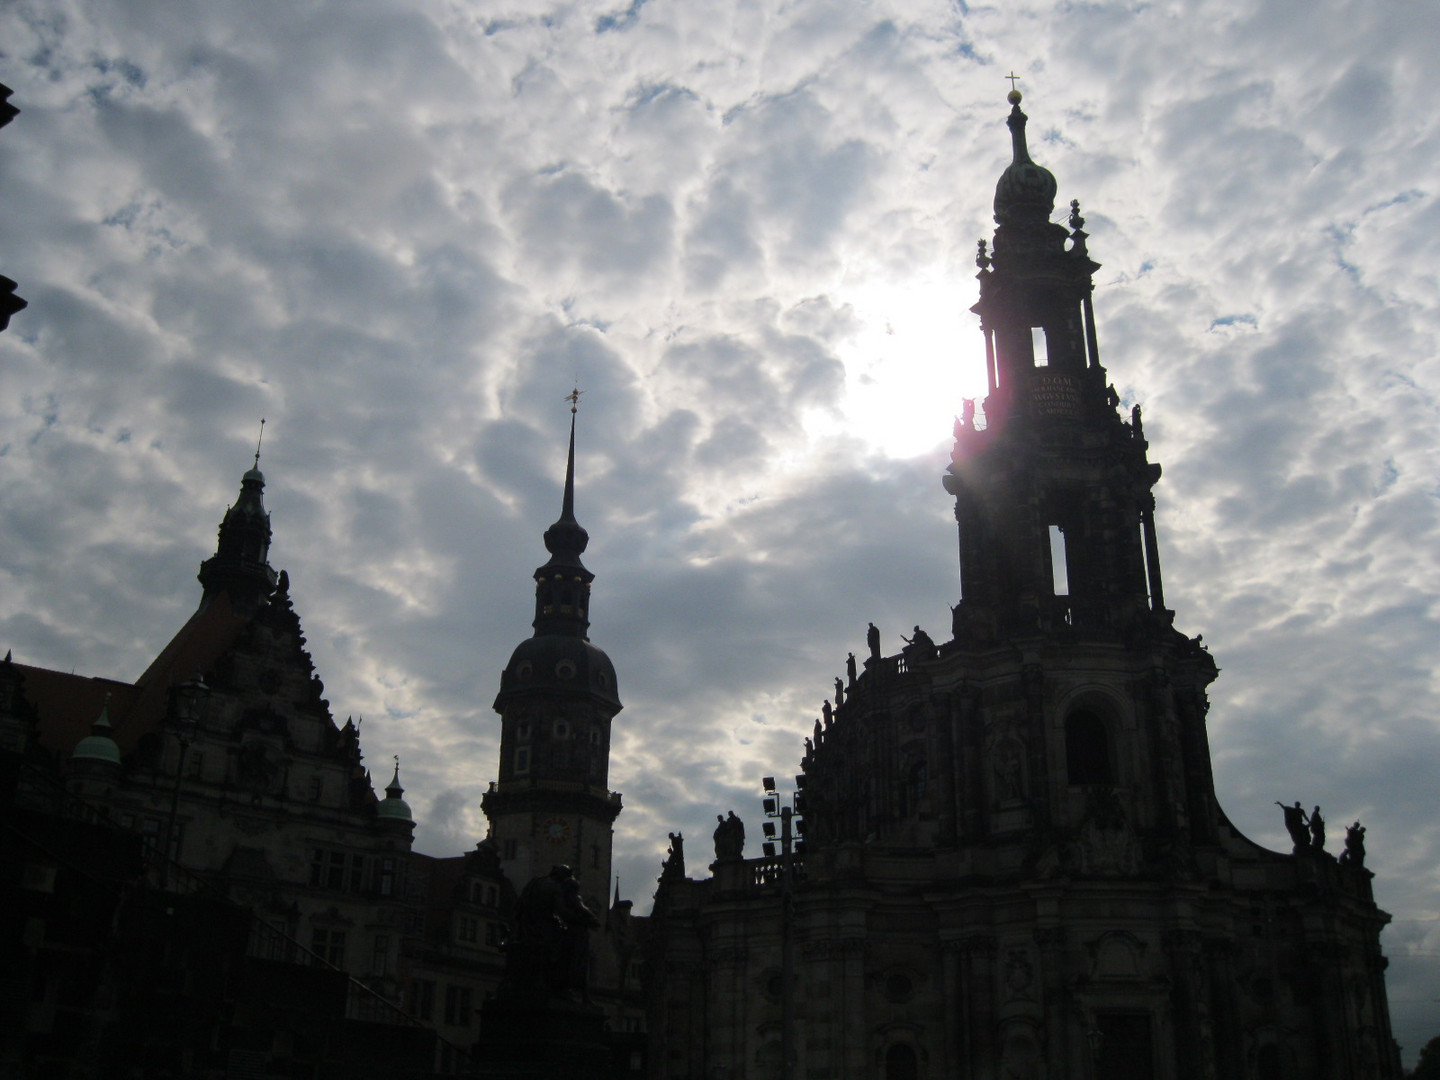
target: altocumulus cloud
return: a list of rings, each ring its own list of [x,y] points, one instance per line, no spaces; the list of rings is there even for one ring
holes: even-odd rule
[[[716,809],[752,814],[755,781],[790,768],[834,676],[873,618],[888,637],[918,622],[940,636],[957,589],[949,508],[938,484],[949,423],[922,368],[891,389],[915,407],[900,424],[935,426],[928,451],[897,459],[891,433],[856,422],[851,394],[901,371],[856,351],[869,333],[908,341],[907,311],[875,300],[940,280],[955,312],[973,303],[971,258],[1008,152],[1002,74],[1020,74],[1039,157],[1090,218],[1102,354],[1127,404],[1141,402],[1157,461],[1168,598],[1185,630],[1204,633],[1222,668],[1210,721],[1221,801],[1244,832],[1283,848],[1274,798],[1321,803],[1332,821],[1366,820],[1381,903],[1398,916],[1386,937],[1397,1032],[1411,1055],[1440,1025],[1431,995],[1440,948],[1437,686],[1437,371],[1440,123],[1428,101],[1440,16],[1426,6],[1248,0],[1176,6],[906,3],[609,3],[196,5],[181,19],[151,3],[18,0],[4,8],[0,74],[24,112],[0,137],[0,252],[31,305],[0,338],[0,642],[26,662],[133,679],[194,605],[194,576],[265,417],[275,562],[286,568],[335,712],[360,716],[371,761],[401,753],[425,851],[452,853],[479,838],[478,798],[496,763],[492,697],[508,651],[527,632],[540,533],[558,511],[567,390],[582,386],[579,516],[593,534],[594,638],[616,659],[623,699],[612,779],[628,800],[617,843],[622,890],[645,905],[669,829],[704,837]],[[941,340],[936,353],[973,366],[974,342]]]

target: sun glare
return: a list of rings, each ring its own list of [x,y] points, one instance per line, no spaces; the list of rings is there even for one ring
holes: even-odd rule
[[[984,397],[985,377],[983,343],[976,318],[968,311],[968,292],[960,281],[937,270],[902,281],[869,281],[844,289],[840,299],[854,310],[861,329],[838,351],[846,369],[846,396],[842,408],[848,430],[888,456],[900,458],[923,454],[950,438],[954,417],[960,413],[962,397]]]

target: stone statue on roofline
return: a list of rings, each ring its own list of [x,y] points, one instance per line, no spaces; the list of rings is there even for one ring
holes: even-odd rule
[[[714,832],[715,857],[717,862],[743,859],[743,850],[745,835],[743,822],[732,809],[727,816],[717,815],[717,826]]]

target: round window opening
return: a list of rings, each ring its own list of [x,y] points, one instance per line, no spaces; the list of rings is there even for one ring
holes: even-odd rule
[[[577,670],[576,666],[573,661],[567,659],[559,661],[555,668],[555,672],[558,677],[565,680],[569,680],[575,677]]]
[[[885,994],[890,1001],[898,1003],[907,1001],[913,996],[913,983],[909,977],[900,973],[893,973],[887,977],[885,984]]]
[[[533,669],[531,663],[527,661],[522,663],[517,669],[516,674],[517,678],[522,681],[529,681],[533,675]]]

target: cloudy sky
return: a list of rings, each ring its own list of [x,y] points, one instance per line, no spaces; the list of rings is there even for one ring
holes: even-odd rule
[[[133,680],[197,603],[196,572],[250,457],[261,416],[275,543],[337,716],[363,716],[364,747],[377,772],[398,752],[425,852],[453,855],[483,835],[478,796],[495,772],[497,725],[490,707],[508,651],[528,633],[541,531],[558,513],[568,390],[581,386],[578,516],[592,534],[593,638],[615,659],[626,709],[617,721],[612,785],[626,795],[616,855],[622,890],[647,908],[668,829],[705,837],[716,809],[756,818],[758,777],[795,772],[804,734],[869,619],[894,636],[918,621],[943,641],[958,590],[952,512],[939,483],[953,414],[984,385],[972,260],[1008,150],[1004,74],[1019,73],[1036,156],[1088,215],[1102,357],[1127,403],[1143,402],[1155,461],[1168,601],[1221,664],[1210,725],[1221,802],[1241,830],[1276,849],[1288,847],[1274,799],[1322,804],[1331,823],[1365,819],[1379,902],[1397,916],[1387,934],[1393,1013],[1408,1059],[1440,1026],[1440,657],[1440,469],[1435,436],[1440,385],[1440,114],[1433,91],[1440,13],[1432,4],[1269,0],[968,6],[961,0],[496,0],[318,0],[287,4],[12,0],[0,15],[0,74],[23,114],[0,135],[0,268],[31,303],[0,339],[0,644],[31,664]]]

